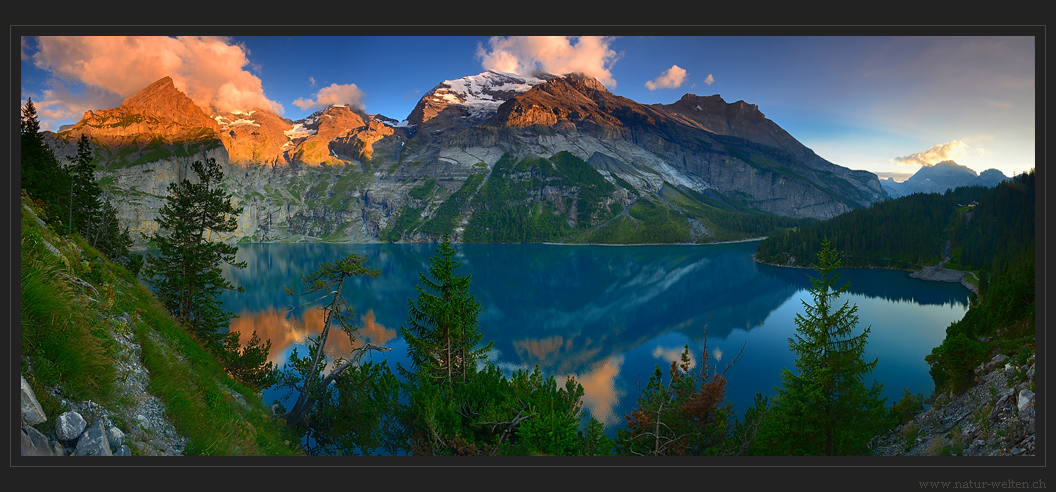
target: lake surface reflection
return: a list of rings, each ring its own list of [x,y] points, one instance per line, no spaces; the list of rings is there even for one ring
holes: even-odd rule
[[[658,364],[665,370],[688,343],[695,365],[700,359],[705,337],[712,362],[727,365],[744,345],[743,359],[726,373],[728,397],[739,413],[751,403],[757,391],[771,396],[780,380],[780,368],[794,368],[794,356],[788,351],[788,339],[795,331],[794,318],[811,299],[807,290],[811,270],[779,268],[755,263],[752,258],[757,242],[695,246],[577,246],[526,244],[456,245],[462,273],[472,274],[471,291],[483,308],[478,319],[486,341],[496,342],[489,358],[509,373],[538,365],[543,373],[556,376],[560,385],[566,376],[574,376],[585,388],[585,407],[613,433],[635,406],[640,379],[643,386]],[[427,272],[436,245],[404,244],[255,244],[239,246],[238,260],[248,262],[246,270],[227,269],[226,277],[246,292],[225,294],[225,307],[241,316],[230,324],[246,341],[253,330],[273,342],[272,360],[281,365],[295,346],[303,355],[306,336],[318,334],[322,326],[321,310],[298,310],[289,316],[285,310],[295,302],[283,290],[284,284],[300,290],[300,275],[312,272],[321,261],[334,261],[352,253],[369,256],[369,265],[382,270],[377,279],[355,279],[345,285],[345,295],[361,316],[360,338],[393,347],[392,351],[370,357],[407,364],[406,348],[398,329],[407,322],[408,300],[415,298],[420,273]],[[909,279],[907,272],[865,269],[840,269],[842,280],[850,282],[850,293],[841,299],[859,305],[860,327],[872,326],[866,356],[880,358],[872,376],[883,384],[889,403],[902,396],[903,388],[928,396],[933,388],[924,357],[943,340],[946,327],[966,314],[969,291],[960,285]],[[331,355],[346,355],[355,347],[343,336],[332,337]],[[277,393],[265,392],[266,403],[280,397]]]

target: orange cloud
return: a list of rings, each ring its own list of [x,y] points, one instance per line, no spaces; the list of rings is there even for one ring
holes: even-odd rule
[[[242,68],[249,64],[245,48],[222,37],[108,36],[61,36],[36,38],[38,51],[31,56],[36,67],[49,71],[64,82],[79,82],[124,99],[165,76],[171,76],[175,86],[202,107],[222,112],[241,110],[266,109],[280,113],[284,110],[279,103],[269,100],[264,94],[260,79]]]
[[[314,100],[310,99],[299,98],[292,103],[303,110],[327,107],[333,105],[346,104],[354,108],[365,110],[363,102],[364,94],[355,84],[347,84],[339,85],[335,83],[318,91]]]
[[[489,50],[478,44],[477,55],[485,69],[524,75],[530,75],[536,70],[540,69],[546,72],[559,75],[575,72],[594,77],[610,89],[617,85],[609,69],[619,55],[608,47],[614,38],[591,36],[572,37],[558,36],[512,36],[510,37],[492,37],[488,42]]]
[[[566,374],[572,372],[575,368],[586,366],[596,359],[602,350],[602,344],[589,338],[565,338],[559,335],[541,339],[528,339],[516,340],[511,343],[525,368],[537,365],[542,369],[551,374]]]
[[[529,365],[543,361],[558,354],[565,340],[559,335],[543,339],[526,339],[514,341],[512,343],[519,357]]]
[[[584,389],[584,395],[583,400],[584,406],[594,418],[607,425],[614,425],[620,422],[622,415],[615,415],[614,410],[622,394],[617,389],[614,383],[620,372],[624,359],[622,355],[617,355],[596,363],[589,372],[574,376]],[[560,388],[563,386],[568,377],[556,379]]]
[[[272,346],[267,359],[279,366],[285,363],[282,355],[291,345],[306,344],[309,336],[316,337],[321,334],[324,322],[323,311],[319,309],[312,309],[305,312],[303,318],[286,317],[286,312],[272,308],[258,313],[244,313],[230,323],[230,331],[238,333],[243,345],[247,344],[255,330],[261,340],[271,340]],[[350,342],[348,336],[336,326],[332,326],[324,352],[332,359],[348,357],[354,349],[362,347],[365,340],[378,345],[383,345],[396,336],[396,332],[377,323],[372,310],[361,316],[361,325],[356,332],[355,342]]]
[[[686,70],[674,64],[670,69],[664,71],[660,76],[653,80],[645,82],[645,86],[651,91],[660,88],[677,88],[682,84],[688,74]]]
[[[967,153],[969,148],[965,143],[955,140],[947,143],[935,145],[925,151],[905,156],[900,156],[891,160],[900,165],[911,166],[922,166],[927,167],[946,160],[955,160],[961,157]]]

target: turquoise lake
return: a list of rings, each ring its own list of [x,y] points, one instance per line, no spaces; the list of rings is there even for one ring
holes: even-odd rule
[[[726,372],[728,396],[739,416],[757,394],[774,395],[782,368],[794,369],[794,356],[788,349],[788,338],[795,333],[794,315],[803,311],[802,301],[813,302],[807,290],[811,270],[774,267],[752,261],[757,242],[712,245],[630,246],[579,246],[532,244],[456,244],[462,274],[472,274],[471,292],[482,307],[478,320],[486,341],[495,341],[489,358],[508,373],[537,365],[545,375],[554,375],[559,383],[572,374],[585,388],[584,407],[613,433],[636,404],[639,381],[643,386],[658,364],[665,371],[688,343],[694,364],[699,363],[707,335],[707,352],[720,371],[744,348],[741,360]],[[284,285],[300,290],[300,274],[312,272],[321,261],[334,261],[352,253],[369,256],[369,265],[382,271],[376,279],[360,278],[347,283],[344,294],[362,318],[361,337],[394,349],[384,353],[373,352],[370,360],[407,363],[406,346],[399,334],[407,319],[408,300],[415,298],[420,274],[428,270],[436,245],[416,244],[240,244],[237,260],[249,263],[245,270],[225,269],[227,278],[246,292],[224,294],[224,307],[240,316],[230,325],[247,339],[252,330],[273,342],[272,360],[281,365],[295,346],[303,355],[306,336],[314,336],[322,327],[321,310],[285,311],[296,302],[284,292]],[[871,327],[866,357],[880,359],[871,377],[882,383],[889,404],[901,397],[905,388],[928,397],[933,388],[924,357],[943,340],[947,325],[964,317],[971,292],[959,284],[912,280],[907,272],[876,269],[841,269],[841,280],[850,282],[850,291],[840,299],[858,305],[859,330]],[[332,355],[345,355],[354,348],[340,332],[331,337]],[[281,397],[280,393],[265,391],[265,403]]]

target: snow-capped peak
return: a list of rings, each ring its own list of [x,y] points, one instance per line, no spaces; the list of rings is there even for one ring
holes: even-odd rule
[[[435,87],[427,97],[431,97],[434,102],[446,105],[457,104],[466,106],[472,115],[477,116],[496,111],[499,105],[516,95],[527,91],[536,85],[547,82],[542,78],[499,72],[490,70],[479,74],[468,76],[453,80],[446,80]]]
[[[233,111],[229,113],[237,118],[236,119],[232,119],[224,115],[217,115],[213,117],[219,126],[224,127],[242,125],[250,125],[259,127],[260,125],[256,123],[254,119],[248,119],[255,111],[244,112],[238,111]]]

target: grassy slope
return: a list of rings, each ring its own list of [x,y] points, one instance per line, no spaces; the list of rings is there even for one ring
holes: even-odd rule
[[[47,388],[61,387],[66,397],[97,402],[117,416],[124,415],[132,403],[116,395],[118,372],[113,358],[116,346],[111,334],[121,326],[112,320],[123,313],[129,313],[134,321],[130,329],[142,351],[143,364],[153,378],[147,390],[164,401],[169,417],[179,433],[189,439],[184,453],[199,455],[297,455],[297,436],[269,416],[271,412],[258,394],[229,377],[218,362],[196,339],[175,322],[155,297],[123,267],[113,264],[83,241],[59,235],[49,228],[41,227],[31,212],[22,207],[21,234],[21,370],[49,416],[66,411]],[[235,401],[224,388],[239,392],[249,404],[248,409]],[[95,291],[74,283],[72,278],[85,280]],[[21,202],[40,212],[24,195]],[[39,429],[46,432],[53,423],[50,419]],[[58,256],[49,250],[48,243],[58,250]],[[132,424],[115,419],[119,427]]]

